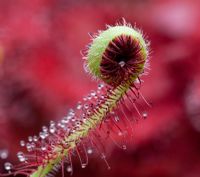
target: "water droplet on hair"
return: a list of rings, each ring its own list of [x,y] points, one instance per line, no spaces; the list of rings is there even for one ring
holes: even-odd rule
[[[44,132],[40,132],[39,135],[41,139],[45,139],[45,135]]]
[[[87,151],[88,154],[92,154],[93,152],[92,148],[88,148]]]
[[[29,142],[32,142],[33,140],[32,136],[29,136],[28,139]]]
[[[12,168],[13,167],[11,163],[10,162],[6,162],[4,165],[5,170],[10,171]]]
[[[51,120],[50,122],[50,126],[55,126],[55,122]]]
[[[87,109],[89,108],[89,105],[88,104],[84,104],[84,108]]]
[[[118,133],[118,136],[122,136],[123,134],[120,130]]]
[[[42,145],[41,148],[42,151],[45,151],[47,149],[45,145]]]
[[[43,132],[47,132],[48,130],[49,129],[45,126],[42,127]]]
[[[32,151],[32,147],[30,143],[27,143],[26,146],[28,152]]]
[[[33,141],[36,142],[38,141],[38,137],[36,136],[37,135],[33,136]]]
[[[72,109],[70,109],[68,115],[73,117],[75,114],[74,110]]]
[[[99,84],[98,86],[98,90],[101,90],[104,86],[104,84]]]
[[[85,72],[89,72],[88,66],[89,65],[85,62],[84,61],[83,68],[85,71]]]
[[[77,107],[76,107],[79,111],[82,107],[82,106],[81,102],[78,102]]]
[[[82,100],[87,101],[87,97],[86,96],[82,98],[84,99]]]
[[[50,126],[49,128],[49,132],[53,134],[55,133],[56,129],[56,127],[54,126]]]
[[[95,91],[91,91],[91,94],[89,94],[93,97],[97,96],[96,95],[96,92]]]
[[[88,100],[91,100],[92,98],[91,94],[90,96],[89,94],[87,97]]]
[[[4,149],[5,150],[0,150],[0,158],[2,159],[6,159],[8,156],[8,150]]]
[[[86,163],[82,163],[81,166],[83,168],[84,168],[88,165]]]
[[[114,119],[116,122],[119,122],[120,118],[119,120],[119,116],[115,116]]]
[[[19,152],[18,151],[17,156],[20,162],[24,162],[26,159],[23,152]]]
[[[66,170],[68,171],[66,172],[72,172],[72,167],[71,166],[67,166]]]
[[[70,121],[66,118],[68,117],[64,117],[61,121],[62,124],[66,124]]]
[[[145,111],[142,115],[145,120],[148,116],[148,113],[146,112]]]
[[[34,149],[35,149],[36,146],[34,142],[31,143],[31,148]]]
[[[121,66],[119,67],[124,67],[125,66],[125,62],[124,61],[120,61],[118,64]]]
[[[25,145],[25,141],[23,140],[20,141],[20,146],[24,147]]]

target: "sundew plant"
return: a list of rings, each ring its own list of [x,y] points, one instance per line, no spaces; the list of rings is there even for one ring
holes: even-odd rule
[[[85,61],[84,66],[87,73],[97,80],[98,84],[97,90],[92,91],[78,103],[75,108],[69,110],[68,114],[58,122],[51,121],[49,126],[43,126],[41,131],[38,136],[32,136],[28,137],[28,141],[20,141],[20,145],[25,148],[24,152],[20,151],[17,154],[20,164],[14,165],[8,162],[4,163],[7,173],[0,175],[1,176],[17,175],[20,174],[32,177],[42,177],[46,176],[53,177],[61,167],[62,175],[64,177],[64,170],[72,174],[73,168],[72,158],[76,155],[80,161],[82,168],[86,167],[88,163],[88,156],[94,153],[98,154],[105,162],[108,168],[110,168],[106,158],[104,139],[109,139],[120,148],[126,149],[126,143],[130,140],[126,138],[127,132],[132,132],[132,127],[133,120],[138,118],[127,116],[127,112],[135,112],[139,118],[147,118],[147,113],[140,110],[138,103],[139,98],[147,105],[150,106],[141,93],[140,88],[142,83],[141,76],[147,73],[148,68],[149,44],[145,39],[141,31],[124,22],[113,26],[107,26],[106,31],[99,31],[98,34],[92,35],[92,42],[87,46],[87,50],[82,54]]]

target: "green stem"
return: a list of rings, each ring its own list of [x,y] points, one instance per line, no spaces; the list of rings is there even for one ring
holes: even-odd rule
[[[75,132],[71,134],[63,140],[63,143],[67,143],[69,144],[69,148],[64,150],[63,154],[62,152],[62,147],[58,147],[54,150],[57,152],[57,158],[56,158],[52,160],[44,166],[39,166],[37,170],[33,173],[32,173],[30,177],[44,177],[51,171],[54,166],[55,165],[61,162],[62,158],[62,157],[67,156],[68,152],[72,149],[76,147],[76,142],[79,142],[79,140],[86,137],[89,133],[90,129],[93,129],[103,120],[107,113],[112,111],[117,105],[118,101],[122,98],[129,88],[132,82],[130,81],[122,85],[120,85],[113,90],[105,101],[105,102],[101,104],[101,106],[95,109],[93,114],[89,117],[87,119],[81,126],[79,129],[79,131],[75,131]],[[129,80],[135,80],[135,78],[133,78]]]

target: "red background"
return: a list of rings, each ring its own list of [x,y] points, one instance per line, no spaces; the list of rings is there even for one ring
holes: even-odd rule
[[[200,0],[126,0],[122,1],[84,0],[77,1],[71,0],[0,0],[0,149],[9,149],[9,158],[0,162],[2,168],[5,161],[16,162],[16,152],[20,149],[19,140],[24,139],[39,132],[42,125],[47,125],[50,120],[58,120],[85,95],[92,89],[96,89],[96,83],[83,71],[83,62],[80,52],[90,40],[87,32],[96,32],[105,29],[106,24],[114,25],[117,20],[123,17],[132,24],[142,29],[151,43],[150,74],[143,78],[145,82],[142,87],[143,94],[153,105],[148,114],[148,119],[140,121],[134,127],[134,145],[124,151],[120,150],[116,147],[112,148],[108,160],[112,170],[107,170],[105,165],[100,158],[90,158],[89,165],[86,169],[81,169],[78,162],[74,162],[75,169],[74,177],[151,177],[200,177],[200,71],[200,19]]]

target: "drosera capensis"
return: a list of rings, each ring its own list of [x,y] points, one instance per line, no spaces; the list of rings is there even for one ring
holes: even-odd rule
[[[125,137],[129,129],[133,130],[131,116],[127,116],[127,112],[136,112],[139,117],[147,118],[147,112],[140,113],[137,102],[139,98],[148,105],[148,103],[142,95],[140,91],[140,87],[142,83],[141,77],[149,67],[148,63],[149,47],[149,43],[144,38],[140,30],[134,28],[124,20],[123,23],[112,26],[107,26],[106,31],[101,31],[92,37],[92,42],[87,47],[87,51],[83,54],[85,62],[84,67],[89,74],[94,78],[98,80],[98,85],[97,90],[92,91],[79,102],[74,109],[70,109],[67,115],[58,122],[51,121],[49,126],[43,126],[41,131],[38,136],[32,136],[28,137],[28,141],[20,141],[20,145],[26,148],[26,153],[18,151],[17,156],[20,162],[17,166],[7,162],[5,164],[5,169],[9,172],[0,176],[16,175],[21,174],[26,176],[35,177],[54,176],[60,167],[64,177],[64,168],[72,175],[73,169],[72,159],[75,154],[80,161],[82,168],[86,167],[88,163],[88,156],[94,153],[99,153],[101,157],[105,162],[108,168],[110,168],[105,155],[105,147],[103,142],[106,137],[119,147],[126,150],[126,144],[127,138]],[[119,136],[123,141],[118,141]]]

